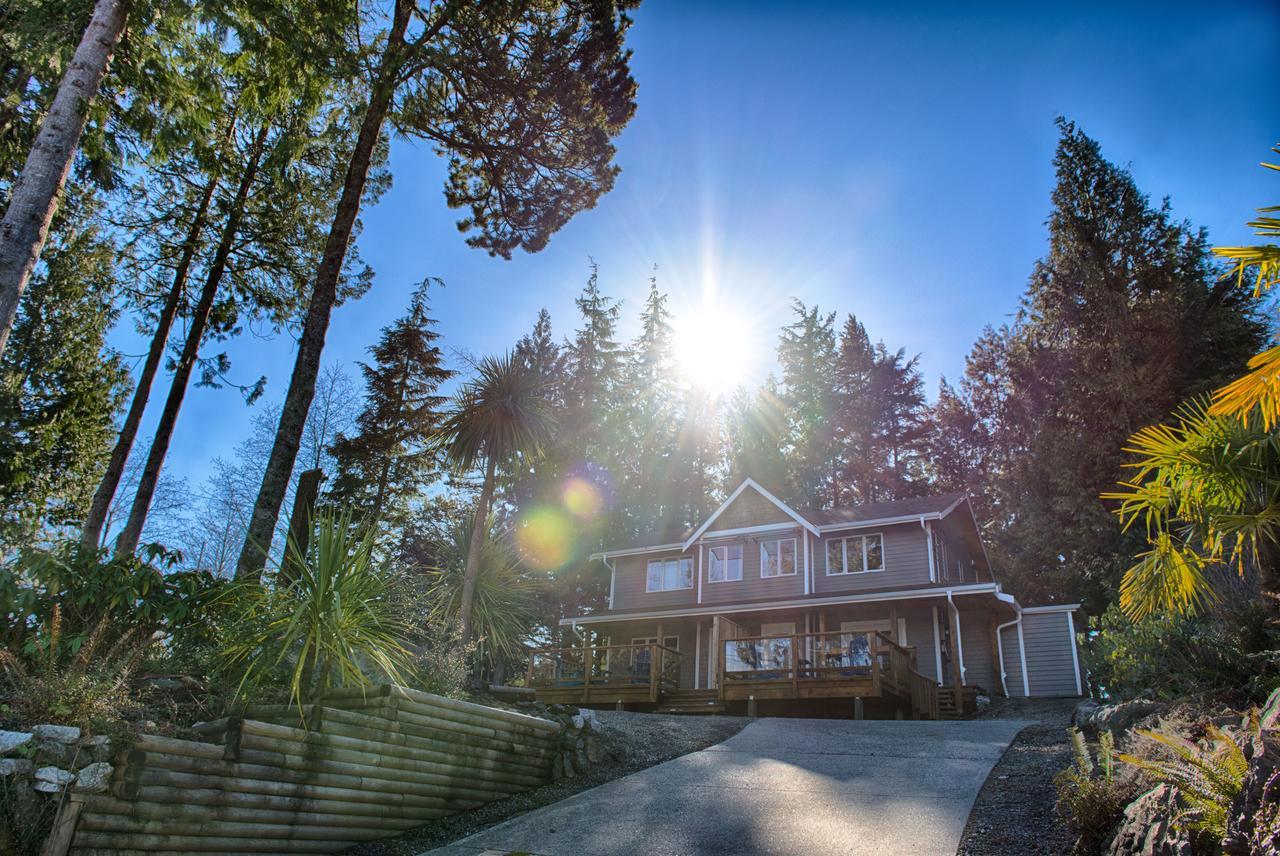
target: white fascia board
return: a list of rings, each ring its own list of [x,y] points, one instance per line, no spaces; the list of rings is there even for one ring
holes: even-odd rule
[[[683,549],[687,550],[708,530],[713,522],[749,487],[755,490],[762,496],[786,514],[798,524],[818,535],[818,528],[800,515],[752,479],[747,477],[730,495],[684,543]]]
[[[818,527],[819,534],[842,530],[867,528],[904,523],[915,523],[921,521],[940,520],[943,515],[937,512],[932,512],[921,514],[917,514],[860,521],[847,522],[831,524],[824,524]]]
[[[797,523],[776,523],[722,530],[707,531],[702,536],[702,540],[711,540],[747,534],[774,532],[787,532],[797,528],[801,525]]]
[[[626,556],[639,555],[656,552],[664,552],[674,550],[683,550],[680,543],[669,544],[625,549],[594,553],[589,556],[589,560],[602,560]]]
[[[613,622],[662,618],[676,618],[752,612],[764,612],[781,609],[821,607],[853,603],[906,600],[933,597],[945,599],[948,593],[957,596],[969,595],[998,594],[996,586],[991,583],[977,583],[946,588],[934,587],[883,593],[870,592],[818,598],[810,597],[797,600],[775,601],[743,605],[726,604],[688,608],[682,608],[634,613],[603,614],[561,619],[560,625]]]
[[[1030,607],[1022,607],[1023,613],[1042,613],[1065,612],[1073,612],[1081,610],[1081,603],[1074,603],[1072,604],[1066,604],[1042,606]]]

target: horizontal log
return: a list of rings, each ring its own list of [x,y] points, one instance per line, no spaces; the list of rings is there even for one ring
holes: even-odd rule
[[[250,720],[246,720],[242,725],[242,745],[248,736],[267,737],[310,746],[346,749],[382,755],[395,756],[422,762],[436,762],[444,767],[455,768],[461,775],[474,775],[501,781],[538,786],[545,783],[547,775],[518,770],[500,762],[470,754],[464,751],[446,752],[420,747],[401,735],[385,735],[385,741],[314,732]]]
[[[391,685],[381,695],[390,699],[397,699],[417,705],[446,711],[487,722],[498,722],[553,734],[559,730],[558,723],[527,715],[448,698],[407,688]],[[332,689],[323,694],[325,699],[353,699],[366,700],[372,696],[363,693],[358,689]]]
[[[325,707],[302,711],[311,730],[325,731],[324,723],[334,722],[381,731],[388,731],[445,742],[450,745],[466,745],[550,761],[555,755],[549,741],[540,738],[531,740],[514,736],[500,737],[473,734],[447,727],[458,724],[407,713],[397,719],[389,719],[380,713]],[[246,711],[256,720],[291,726],[302,721],[299,710],[282,705],[249,707]]]
[[[208,822],[216,820],[228,820],[259,823],[322,826],[381,828],[392,826],[397,829],[411,828],[424,822],[420,817],[391,818],[381,814],[359,814],[313,811],[295,811],[223,805],[208,805],[178,801],[162,803],[143,801],[127,801],[104,795],[95,795],[86,804],[83,814],[99,816],[109,815],[144,820]]]
[[[273,755],[286,763],[257,763],[242,753],[242,760],[238,762],[218,762],[145,752],[141,758],[130,757],[130,763],[138,763],[147,768],[242,779],[259,779],[281,783],[305,784],[410,793],[447,799],[462,797],[490,798],[517,792],[522,789],[518,786],[484,788],[480,785],[470,787],[457,781],[456,777],[331,761],[316,762],[302,756]]]
[[[206,836],[274,841],[276,850],[285,842],[291,847],[294,842],[329,841],[338,838],[356,841],[367,841],[390,836],[406,826],[396,826],[396,821],[389,821],[380,828],[365,826],[318,826],[301,823],[261,823],[219,818],[201,820],[187,819],[140,819],[117,815],[91,813],[81,817],[78,827],[79,831],[157,835]]]
[[[326,799],[337,801],[440,809],[449,807],[445,798],[392,792],[277,782],[186,773],[164,770],[147,769],[142,771],[137,780],[138,789],[150,785],[161,785],[173,788],[196,789],[210,789],[288,797]],[[129,791],[118,792],[113,788],[113,794],[126,799],[130,798]],[[174,794],[174,799],[191,799]]]
[[[357,714],[334,711],[319,718],[311,733],[370,740],[375,742],[467,758],[473,764],[481,760],[490,761],[503,767],[526,768],[530,774],[540,776],[550,768],[553,756],[549,750],[536,758],[517,752],[509,745],[500,749],[476,745],[460,740],[448,740],[415,734],[401,728],[378,730],[366,724],[353,724],[338,717],[361,717]]]
[[[184,789],[180,796],[184,804],[240,808],[397,818],[424,818],[422,822],[482,804],[478,801],[457,801],[453,809],[440,809],[417,806],[391,805],[366,802],[353,802],[336,799],[309,797],[296,797],[227,791],[215,789]],[[174,789],[165,785],[145,785],[139,788],[135,796],[135,801],[166,805],[175,803]]]
[[[137,750],[160,752],[177,755],[184,755],[196,758],[205,758],[215,760],[220,760],[224,757],[225,747],[219,743],[214,743],[184,740],[154,735],[143,734],[136,737],[133,742],[133,748]]]
[[[183,850],[144,850],[116,848],[118,847],[106,848],[74,847],[69,851],[72,856],[189,856],[189,851]],[[227,851],[215,851],[204,851],[205,856],[241,856],[243,850]],[[259,851],[254,856],[294,856],[288,852]]]
[[[157,835],[86,831],[77,834],[75,844],[76,848],[101,848],[115,851],[119,848],[143,850],[179,850],[189,852],[208,853],[212,852],[247,853],[280,852],[282,842],[230,837],[205,836]],[[290,853],[318,853],[337,852],[358,843],[354,840],[328,841],[291,841],[286,849]]]
[[[388,705],[398,704],[393,714],[396,721],[428,726],[455,733],[467,734],[497,740],[519,741],[528,745],[554,748],[558,735],[526,728],[491,722],[480,722],[460,716],[451,712],[414,705],[409,702],[379,699],[366,702],[352,700],[335,702],[339,709],[383,717],[389,716]]]

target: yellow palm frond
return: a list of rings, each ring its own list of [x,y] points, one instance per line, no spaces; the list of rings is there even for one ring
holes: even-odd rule
[[[1161,531],[1150,540],[1151,549],[1137,556],[1139,561],[1126,572],[1120,585],[1120,607],[1131,619],[1138,620],[1159,612],[1170,611],[1181,613],[1195,612],[1215,601],[1216,595],[1206,572],[1207,567],[1213,560],[1205,557],[1186,545],[1175,542],[1167,532]]]
[[[1250,359],[1248,366],[1250,370],[1247,374],[1215,392],[1213,403],[1209,411],[1211,415],[1236,417],[1247,424],[1251,419],[1261,418],[1265,431],[1271,431],[1280,420],[1280,346],[1266,350]]]

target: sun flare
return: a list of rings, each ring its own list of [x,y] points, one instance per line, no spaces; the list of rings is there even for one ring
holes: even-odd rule
[[[689,383],[715,395],[728,395],[749,380],[755,340],[751,333],[751,325],[737,308],[716,303],[709,303],[678,315],[675,327],[675,359],[680,372]]]

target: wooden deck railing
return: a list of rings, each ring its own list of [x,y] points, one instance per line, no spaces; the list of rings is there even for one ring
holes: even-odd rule
[[[878,697],[888,694],[910,702],[914,715],[938,718],[937,688],[932,681],[916,671],[914,650],[899,645],[884,633],[833,631],[829,632],[725,639],[721,653],[718,684],[722,699],[765,698],[826,698],[852,696]]]
[[[537,649],[530,652],[527,685],[535,689],[541,698],[565,701],[610,701],[616,698],[631,701],[657,701],[662,690],[677,689],[683,660],[679,651],[659,644],[613,645]]]

